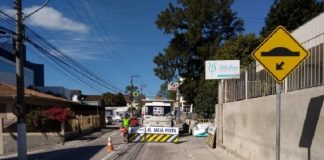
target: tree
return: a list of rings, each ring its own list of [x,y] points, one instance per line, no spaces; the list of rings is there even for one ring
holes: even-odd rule
[[[174,91],[168,90],[168,83],[167,81],[165,82],[162,84],[161,83],[160,89],[157,95],[157,97],[159,97],[172,100],[176,100],[176,91]]]
[[[217,81],[214,81],[211,80],[207,81],[199,81],[200,84],[198,85],[200,86],[197,90],[198,94],[197,95],[193,100],[195,104],[199,104],[199,108],[196,112],[202,115],[208,114],[207,115],[210,117],[214,112],[215,114],[215,103],[218,99],[218,85]]]
[[[126,85],[125,92],[129,94],[131,98],[130,100],[133,101],[134,100],[133,93],[134,92],[138,92],[138,87],[131,85],[127,86]]]
[[[271,7],[269,12],[265,20],[265,25],[262,29],[260,33],[263,37],[267,37],[278,25],[281,25],[285,27],[288,31],[292,31],[303,24],[319,14],[320,13],[324,11],[324,1],[312,0],[275,0]]]
[[[255,34],[251,33],[250,34],[242,35],[238,35],[240,36],[231,39],[224,43],[217,51],[213,58],[213,59],[226,60],[231,60],[235,59],[240,60],[241,67],[245,67],[253,61],[251,54],[256,47],[261,43],[261,39],[255,36]]]
[[[103,94],[103,100],[106,106],[126,106],[126,101],[122,93],[115,94],[107,92],[108,93]]]
[[[126,106],[126,101],[123,94],[122,93],[118,93],[117,97],[116,98],[116,106]]]
[[[132,90],[134,93],[134,91],[138,91],[138,87],[129,85],[130,86],[126,86],[125,91],[125,93],[127,93],[131,94]]]
[[[237,14],[231,10],[232,0],[203,0],[178,0],[176,5],[169,3],[169,6],[159,14],[156,23],[158,28],[164,31],[165,34],[172,34],[173,37],[167,48],[165,48],[163,53],[159,53],[154,59],[155,66],[154,71],[156,76],[163,80],[170,81],[175,80],[181,77],[186,78],[180,87],[180,91],[187,102],[195,102],[195,106],[200,106],[201,101],[194,101],[194,99],[200,93],[197,91],[208,90],[212,89],[204,86],[204,62],[214,56],[216,52],[222,44],[242,31],[243,31],[243,20],[235,16]],[[217,101],[213,101],[211,105],[215,104]],[[209,92],[217,92],[217,90],[213,90]]]
[[[226,40],[234,36],[236,36],[237,32],[243,31],[243,20],[236,17],[236,13],[232,11],[230,7],[232,3],[232,0],[225,0],[221,1],[215,0],[208,0],[204,1],[196,0],[179,0],[178,8],[170,3],[167,9],[159,14],[156,23],[159,29],[163,30],[165,34],[173,34],[174,36],[169,45],[164,51],[164,53],[160,53],[153,59],[157,66],[154,70],[156,75],[161,79],[169,81],[176,78],[179,76],[186,78],[198,78],[200,73],[203,68],[204,61],[214,54],[215,50]]]

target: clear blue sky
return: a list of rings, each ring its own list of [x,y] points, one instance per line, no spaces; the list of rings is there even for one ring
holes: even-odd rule
[[[133,79],[136,86],[145,85],[143,92],[149,97],[154,97],[158,91],[162,81],[157,78],[154,74],[153,69],[155,65],[153,61],[154,56],[163,51],[171,37],[162,33],[154,23],[158,14],[167,6],[169,0],[84,0],[51,0],[47,6],[35,14],[26,21],[27,25],[36,32],[65,53],[78,61],[104,80],[122,90],[130,83],[131,75],[141,76]],[[239,13],[237,15],[245,20],[245,33],[252,32],[258,34],[264,23],[264,19],[273,1],[271,0],[236,0],[232,8]],[[33,62],[45,64],[45,84],[49,86],[63,86],[70,89],[81,89],[84,94],[102,94],[97,91],[79,83],[71,78],[62,73],[52,64],[35,50],[29,47],[27,55],[28,59]],[[23,4],[25,9],[25,13],[32,12],[46,0],[23,0]],[[0,0],[0,9],[9,13],[12,12],[13,0]],[[95,85],[100,92],[105,92],[110,91]]]

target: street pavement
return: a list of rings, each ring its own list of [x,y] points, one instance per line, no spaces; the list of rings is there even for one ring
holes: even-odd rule
[[[45,146],[40,149],[28,151],[28,159],[31,160],[67,160],[76,159],[85,160],[92,159],[96,160],[101,159],[109,153],[106,151],[107,141],[108,137],[113,136],[116,141],[115,145],[117,146],[121,144],[121,139],[118,130],[116,129],[119,124],[110,126],[108,129],[103,129],[100,131],[69,141],[65,142],[64,145],[60,144],[53,145],[49,146]],[[4,155],[0,156],[0,159],[7,159],[5,160],[17,159],[17,153],[12,155]],[[118,144],[117,141],[118,139],[120,139]]]
[[[67,142],[63,145],[56,145],[44,148],[41,150],[30,152],[28,154],[28,160],[70,160],[74,159],[83,160],[156,160],[233,160],[238,159],[221,149],[211,149],[205,142],[206,138],[202,137],[184,136],[180,137],[179,144],[169,143],[122,143],[122,138],[117,129],[102,129],[104,130],[83,137],[79,139]],[[114,152],[107,152],[107,140],[110,136],[114,148]],[[0,159],[17,159],[17,155],[13,155],[11,156],[0,156]]]
[[[120,146],[115,152],[106,156],[103,160],[111,160],[109,159],[118,160],[234,160],[238,159],[238,158],[220,148],[215,149],[211,149],[206,143],[206,137],[201,137],[185,136],[180,138],[180,144],[168,143],[145,143],[129,144]]]

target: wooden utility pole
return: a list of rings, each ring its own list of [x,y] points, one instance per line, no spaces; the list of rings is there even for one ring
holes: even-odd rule
[[[16,82],[17,100],[16,104],[13,107],[13,111],[14,113],[17,117],[17,125],[18,143],[17,141],[18,147],[18,159],[21,160],[26,160],[27,158],[26,132],[25,113],[25,106],[24,73],[24,51],[23,47],[24,39],[24,33],[22,13],[22,4],[21,0],[15,0],[15,7],[14,7],[16,11],[16,25],[15,46],[16,68]]]

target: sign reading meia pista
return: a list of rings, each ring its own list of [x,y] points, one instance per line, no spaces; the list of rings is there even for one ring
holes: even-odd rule
[[[179,128],[175,127],[131,127],[130,129],[130,133],[140,133],[145,134],[143,133],[150,134],[163,134],[178,135],[179,133]]]
[[[240,61],[238,60],[207,60],[209,61],[205,61],[205,79],[235,79],[240,78]]]

